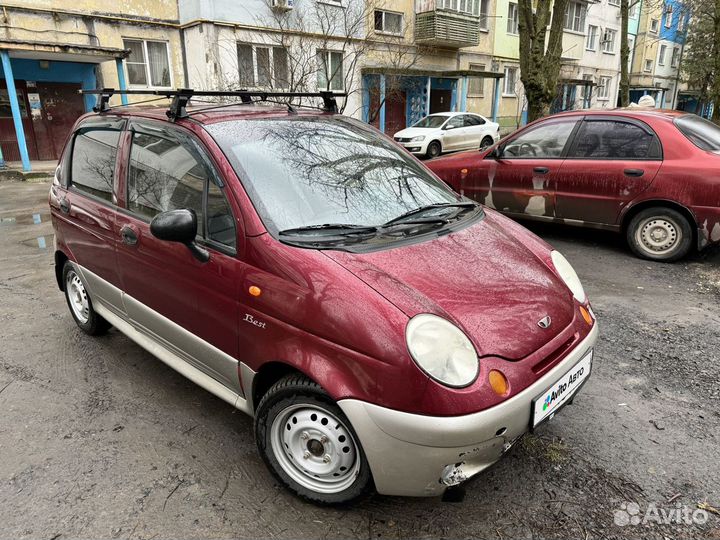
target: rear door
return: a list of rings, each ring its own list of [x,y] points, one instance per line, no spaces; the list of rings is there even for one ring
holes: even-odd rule
[[[481,140],[486,130],[484,126],[485,120],[481,117],[470,114],[466,114],[464,117],[464,126],[465,136],[463,145],[464,149],[479,149]]]
[[[194,136],[175,126],[147,121],[133,121],[130,126],[129,161],[121,190],[125,209],[118,217],[118,261],[125,295],[124,302],[131,321],[138,329],[160,340],[186,360],[226,386],[240,393],[237,367],[239,266],[236,256],[237,242],[237,221],[230,202],[231,198],[207,153]],[[157,239],[150,233],[150,222],[159,212],[182,208],[192,209],[198,217],[198,242],[210,251],[210,260],[204,263],[195,259],[188,248],[181,244]]]
[[[115,183],[117,151],[125,121],[119,118],[103,117],[84,122],[76,131],[69,144],[68,157],[63,163],[63,186],[53,185],[51,196],[54,217],[59,221],[59,234],[75,260],[81,267],[90,272],[83,272],[86,283],[94,299],[117,311],[122,311],[120,292],[116,289],[121,283],[115,251],[117,228],[116,220],[117,210],[117,187]]]
[[[643,122],[629,118],[613,116],[587,116],[580,127],[556,180],[556,216],[565,219],[609,225],[617,225],[622,208],[650,186],[662,163],[662,150],[659,139],[652,129]]]
[[[476,170],[470,169],[462,185],[465,195],[507,214],[553,217],[554,207],[553,182],[562,165],[571,136],[579,122],[580,117],[564,117],[562,118],[551,118],[528,128],[497,149],[500,153],[499,157],[494,157],[490,154],[486,156],[481,167]]]

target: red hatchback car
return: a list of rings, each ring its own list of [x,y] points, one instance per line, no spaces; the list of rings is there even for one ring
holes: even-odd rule
[[[624,233],[633,252],[640,257],[662,261],[673,261],[682,258],[695,246],[699,249],[720,241],[720,127],[695,115],[675,111],[622,109],[610,111],[578,111],[559,114],[539,120],[514,133],[486,151],[457,154],[428,162],[427,166],[460,193],[510,216],[604,229]]]
[[[78,327],[93,336],[114,327],[183,375],[254,418],[257,446],[270,470],[295,493],[316,503],[347,503],[373,489],[389,495],[435,496],[486,468],[499,459],[520,436],[550,418],[573,397],[590,375],[597,325],[579,279],[563,256],[515,222],[456,194],[415,159],[366,124],[331,112],[251,104],[207,110],[171,110],[172,122],[161,109],[124,108],[83,116],[68,140],[49,195],[56,238],[56,277]]]

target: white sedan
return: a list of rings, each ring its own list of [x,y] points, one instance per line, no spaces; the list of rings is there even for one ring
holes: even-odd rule
[[[492,145],[500,139],[498,123],[493,122],[478,114],[462,112],[435,113],[425,117],[410,127],[395,133],[394,140],[413,154],[434,158],[445,152],[449,152],[476,149],[484,149]]]

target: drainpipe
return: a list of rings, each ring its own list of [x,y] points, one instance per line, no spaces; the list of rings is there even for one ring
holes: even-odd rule
[[[386,108],[385,104],[386,84],[386,78],[384,74],[380,74],[380,93],[379,98],[381,104],[379,114],[379,130],[383,133],[385,133],[385,118]]]
[[[426,88],[426,99],[425,116],[428,116],[430,113],[430,109],[431,87],[431,77],[429,76],[427,77]]]
[[[126,90],[127,86],[123,66],[123,62],[121,58],[116,58],[115,60],[117,69],[119,86],[120,90]],[[128,96],[125,94],[121,94],[121,99],[122,105],[129,105]]]
[[[18,145],[22,163],[23,170],[27,172],[31,171],[31,167],[20,109],[12,70],[11,61],[7,50],[0,50],[0,57],[5,76],[8,93]]]
[[[467,106],[468,86],[469,76],[464,76],[462,80],[462,88],[461,95],[460,112],[467,112]]]
[[[493,101],[492,105],[492,109],[491,113],[493,122],[497,122],[498,113],[499,109],[500,93],[500,88],[501,78],[497,77],[494,80]]]

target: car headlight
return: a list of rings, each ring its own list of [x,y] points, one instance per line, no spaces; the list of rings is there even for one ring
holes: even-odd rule
[[[411,138],[410,142],[419,142],[424,140],[426,136],[422,135],[420,136],[418,136]]]
[[[419,367],[431,377],[444,385],[454,387],[463,387],[468,385],[476,379],[479,368],[479,363],[475,349],[466,335],[453,324],[442,318],[431,314],[421,314],[412,318],[409,322],[406,329],[406,340],[410,354]]]
[[[557,251],[552,251],[551,256],[552,262],[558,274],[570,290],[577,301],[581,303],[585,303],[586,297],[583,287],[575,271],[572,266],[562,254]]]

